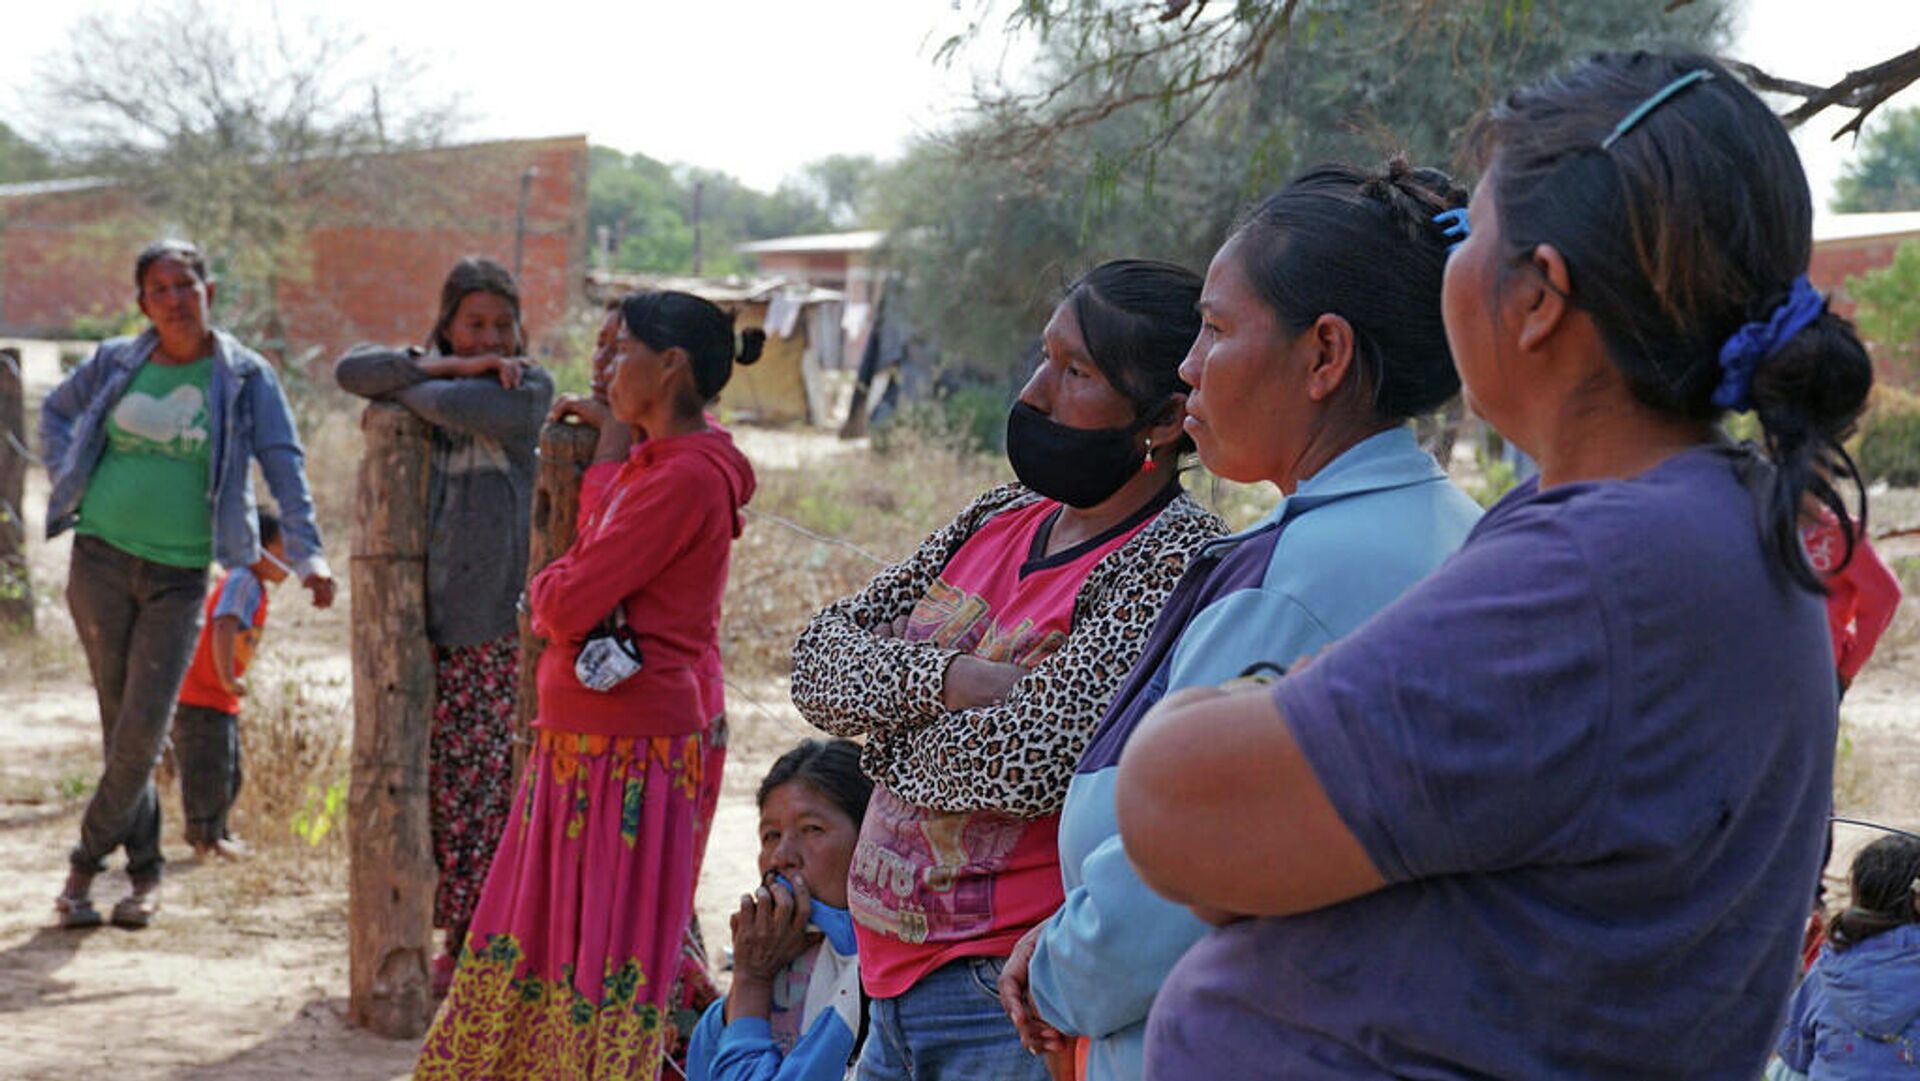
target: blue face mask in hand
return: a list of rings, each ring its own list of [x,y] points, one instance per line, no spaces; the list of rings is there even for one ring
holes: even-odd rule
[[[853,955],[856,951],[856,942],[853,924],[849,909],[827,905],[816,896],[811,898],[809,925],[824,935],[835,951],[843,955]],[[786,886],[790,893],[794,888],[792,882],[782,875],[774,873],[771,880]]]

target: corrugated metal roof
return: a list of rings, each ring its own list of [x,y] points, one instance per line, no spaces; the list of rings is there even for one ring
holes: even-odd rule
[[[111,187],[117,183],[111,179],[103,177],[79,177],[16,183],[0,185],[0,198],[19,198]]]
[[[886,235],[881,229],[827,234],[808,234],[774,238],[737,245],[735,251],[751,254],[868,251],[880,246]]]
[[[1815,243],[1912,234],[1920,234],[1920,211],[1900,212],[1831,214],[1816,214],[1813,224],[1813,238]]]
[[[806,305],[842,301],[845,293],[784,277],[748,279],[733,278],[721,280],[702,278],[593,270],[587,274],[588,291],[594,297],[610,300],[626,292],[637,290],[654,290],[686,292],[716,303],[748,303],[767,302],[776,294],[791,295]]]

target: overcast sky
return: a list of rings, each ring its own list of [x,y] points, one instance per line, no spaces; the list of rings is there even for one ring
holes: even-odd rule
[[[728,172],[765,191],[805,163],[834,152],[892,157],[914,134],[936,129],[964,105],[972,79],[1001,62],[997,34],[953,69],[934,66],[934,51],[978,12],[977,0],[634,0],[617,4],[579,0],[538,0],[513,21],[496,14],[508,6],[399,0],[279,0],[280,10],[295,19],[317,12],[350,24],[383,49],[392,46],[431,63],[437,91],[458,93],[469,121],[461,134],[473,139],[586,133],[595,143]],[[1920,0],[1750,0],[1731,54],[1779,75],[1821,84],[1920,43]],[[78,11],[130,12],[154,0],[83,0],[75,4],[21,1],[7,15],[8,56],[28,73],[0,92],[0,118],[31,132],[37,126],[22,91],[53,49],[62,47]],[[1828,142],[1844,117],[1832,111],[1797,134],[1819,204],[1823,202],[1853,144]],[[258,16],[259,0],[206,0],[209,10]],[[1909,88],[1893,105],[1920,105],[1920,90]]]

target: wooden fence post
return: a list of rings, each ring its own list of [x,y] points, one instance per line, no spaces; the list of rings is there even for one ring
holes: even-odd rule
[[[581,477],[592,460],[597,441],[596,430],[580,424],[550,423],[544,426],[539,441],[540,462],[532,508],[527,575],[529,580],[570,546],[576,534]],[[527,612],[519,616],[520,656],[514,725],[514,773],[517,791],[531,739],[530,726],[538,711],[536,669],[546,642],[534,635]]]
[[[428,962],[432,944],[432,901],[437,879],[430,833],[428,790],[429,742],[436,672],[426,631],[427,498],[430,444],[426,424],[400,405],[375,402],[362,415],[364,449],[358,476],[351,556],[352,650],[355,719],[349,810],[350,876],[350,1016],[354,1023],[390,1038],[416,1038],[425,1032],[433,1011]]]
[[[22,359],[18,348],[0,348],[0,631],[32,631],[34,624],[34,609],[27,553],[27,530],[22,506],[27,468],[32,458],[26,439]]]

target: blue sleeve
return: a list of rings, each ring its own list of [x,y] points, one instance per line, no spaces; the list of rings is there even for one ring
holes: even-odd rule
[[[252,424],[252,450],[276,502],[289,559],[301,577],[324,570],[323,543],[315,518],[310,492],[304,470],[304,453],[289,407],[271,367],[262,362],[255,375],[246,381]]]
[[[1045,925],[1029,968],[1029,989],[1042,1018],[1066,1033],[1102,1038],[1145,1020],[1158,989],[1182,954],[1209,929],[1184,907],[1154,894],[1135,874],[1117,834],[1095,848],[1082,862],[1083,884],[1067,894],[1064,904]]]
[[[1196,614],[1174,647],[1167,693],[1190,686],[1212,686],[1239,676],[1251,664],[1264,660],[1290,669],[1302,657],[1311,656],[1335,640],[1336,635],[1293,596],[1264,590],[1246,590],[1228,594]]]
[[[1081,885],[1068,892],[1061,908],[1045,927],[1030,966],[1029,988],[1044,1020],[1063,1031],[1100,1038],[1144,1021],[1158,989],[1175,963],[1208,928],[1184,907],[1161,897],[1137,878],[1115,827],[1115,834],[1087,854],[1080,868]],[[1284,666],[1325,646],[1334,636],[1303,606],[1287,594],[1249,588],[1227,594],[1197,613],[1183,630],[1171,658],[1166,693],[1188,686],[1215,684],[1235,677],[1250,664],[1264,659]],[[1110,801],[1110,782],[1090,784],[1085,798]]]
[[[1824,952],[1802,981],[1791,1000],[1787,1012],[1787,1018],[1776,1048],[1777,1060],[1794,1072],[1804,1075],[1811,1069],[1816,1045],[1816,1020],[1825,1002],[1825,974],[1822,967],[1826,956]]]
[[[252,627],[262,594],[262,586],[258,578],[248,568],[236,568],[228,574],[223,583],[212,616],[215,620],[228,615],[237,618],[240,629],[248,629]]]
[[[41,406],[39,439],[41,459],[54,485],[59,483],[70,446],[73,424],[98,392],[109,367],[103,359],[104,348],[100,348],[45,396]]]
[[[773,1040],[767,1019],[747,1016],[724,1023],[725,999],[712,1003],[696,1027],[688,1049],[688,1081],[843,1081],[854,1038],[834,1010],[822,1010],[788,1055],[782,1056]]]
[[[1628,699],[1604,607],[1600,583],[1572,537],[1546,517],[1484,536],[1386,610],[1274,687],[1273,698],[1333,806],[1387,882],[1598,858],[1602,853],[1595,824],[1607,809],[1619,770],[1614,714]]]

